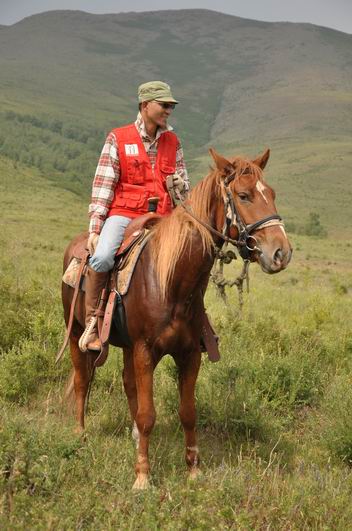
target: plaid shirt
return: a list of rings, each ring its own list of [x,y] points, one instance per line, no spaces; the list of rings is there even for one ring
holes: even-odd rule
[[[114,196],[116,186],[120,176],[120,167],[118,149],[116,138],[112,131],[107,137],[100,156],[92,186],[92,198],[89,207],[89,213],[90,219],[89,232],[93,232],[100,234]],[[171,131],[173,128],[169,125],[164,128],[157,128],[156,137],[153,141],[148,137],[144,122],[139,112],[135,123],[137,130],[141,137],[146,151],[153,168],[156,162],[158,144],[158,140],[165,131]],[[176,172],[182,177],[185,182],[185,190],[189,191],[189,180],[184,160],[183,151],[180,142],[178,142],[176,156]]]

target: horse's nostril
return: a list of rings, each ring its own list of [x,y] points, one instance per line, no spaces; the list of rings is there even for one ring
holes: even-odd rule
[[[276,262],[281,262],[283,258],[283,253],[281,248],[278,248],[275,252],[273,258],[275,263]]]

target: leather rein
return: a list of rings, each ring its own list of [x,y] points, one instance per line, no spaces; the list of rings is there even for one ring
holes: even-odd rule
[[[251,252],[256,251],[261,254],[261,250],[257,245],[257,241],[252,233],[257,230],[269,226],[278,225],[283,226],[282,217],[277,214],[270,215],[255,222],[250,224],[246,224],[241,217],[236,207],[229,185],[235,178],[237,174],[233,173],[225,178],[224,183],[226,199],[224,199],[225,215],[223,230],[221,232],[202,220],[194,214],[191,208],[182,198],[180,193],[176,193],[181,205],[189,215],[212,233],[220,238],[226,243],[230,243],[236,247],[243,260],[249,260]],[[232,226],[236,226],[239,234],[237,240],[230,237],[230,230]],[[250,241],[254,242],[251,247]]]

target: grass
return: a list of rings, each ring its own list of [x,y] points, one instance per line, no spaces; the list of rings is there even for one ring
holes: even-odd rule
[[[352,274],[350,266],[352,247],[334,236],[321,239],[293,234],[294,259],[286,271],[276,276],[266,276],[255,266],[251,266],[251,289],[245,300],[243,319],[239,319],[236,291],[229,291],[229,308],[224,306],[212,287],[208,290],[206,304],[221,340],[221,362],[212,365],[204,357],[197,385],[198,429],[203,475],[196,483],[188,483],[183,456],[183,436],[177,415],[178,404],[176,375],[172,360],[166,356],[155,373],[155,398],[158,419],[151,440],[152,487],[147,493],[135,494],[130,489],[133,483],[135,451],[131,436],[131,425],[121,380],[122,358],[120,350],[112,349],[108,362],[98,372],[91,398],[86,441],[73,434],[74,421],[61,398],[70,367],[68,354],[58,368],[53,361],[64,332],[59,290],[63,249],[71,237],[86,226],[86,203],[76,195],[60,189],[21,164],[16,168],[3,158],[1,168],[5,209],[0,276],[1,296],[7,311],[1,313],[0,402],[0,527],[4,529],[269,529],[348,529],[351,519],[352,472],[350,467],[352,456],[350,406],[352,401],[351,380],[351,312]],[[228,265],[227,277],[237,275],[240,264]]]
[[[208,299],[208,306],[221,338],[222,361],[214,366],[204,359],[197,387],[199,445],[201,449],[203,476],[195,485],[187,483],[183,455],[183,439],[177,416],[177,393],[172,361],[166,358],[156,372],[156,402],[158,417],[151,444],[152,488],[147,494],[135,495],[129,489],[133,481],[134,450],[131,435],[131,426],[121,382],[121,354],[115,350],[106,365],[100,371],[92,394],[86,442],[74,437],[72,417],[62,409],[60,398],[69,363],[56,370],[50,365],[56,345],[52,341],[44,352],[46,379],[37,369],[45,336],[4,354],[0,382],[10,373],[7,361],[15,356],[24,357],[30,350],[32,363],[20,364],[21,371],[12,374],[12,383],[21,382],[21,373],[40,384],[28,394],[28,389],[21,384],[22,395],[8,395],[0,384],[2,428],[1,432],[2,506],[4,527],[20,528],[24,525],[45,528],[198,528],[262,528],[270,524],[275,528],[347,528],[350,516],[351,476],[345,442],[351,432],[347,406],[352,397],[349,384],[351,340],[346,319],[337,338],[335,322],[348,314],[349,301],[332,293],[300,292],[292,285],[283,301],[275,307],[276,292],[260,281],[259,273],[246,304],[244,321],[237,321],[225,312],[211,290]]]

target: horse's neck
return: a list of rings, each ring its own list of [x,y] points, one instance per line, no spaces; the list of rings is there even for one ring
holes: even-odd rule
[[[196,293],[200,292],[204,293],[207,285],[211,269],[214,262],[214,257],[208,254],[204,255],[203,249],[201,243],[201,238],[198,242],[196,236],[185,250],[175,269],[172,282],[171,292],[177,293],[179,300],[187,300]]]
[[[204,293],[206,288],[214,261],[215,254],[204,253],[204,250],[200,233],[194,230],[191,241],[189,241],[175,269],[175,273],[173,281],[174,287],[180,295],[186,298],[199,289]],[[224,210],[223,203],[218,201],[214,202],[215,203],[211,206],[209,218],[205,222],[220,232],[222,231],[224,219]],[[223,243],[222,239],[214,235],[213,239],[215,247],[221,247]]]

